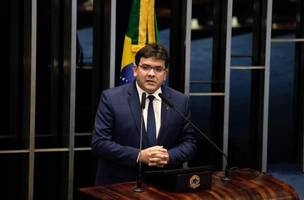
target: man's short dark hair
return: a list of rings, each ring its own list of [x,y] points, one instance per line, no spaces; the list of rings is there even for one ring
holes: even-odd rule
[[[152,58],[152,57],[156,59],[163,60],[165,61],[165,65],[166,69],[168,67],[169,59],[168,51],[166,49],[163,45],[155,43],[156,44],[148,44],[142,48],[136,53],[135,58],[135,63],[138,67],[139,62],[142,57],[147,58]]]

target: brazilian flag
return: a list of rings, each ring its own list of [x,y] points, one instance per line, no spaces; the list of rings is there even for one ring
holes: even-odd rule
[[[133,0],[132,2],[131,11],[128,24],[128,29],[124,41],[123,53],[122,57],[121,68],[120,85],[134,81],[133,72],[134,60],[136,52],[141,48],[147,44],[150,44],[158,42],[158,30],[156,20],[155,11],[154,0]]]

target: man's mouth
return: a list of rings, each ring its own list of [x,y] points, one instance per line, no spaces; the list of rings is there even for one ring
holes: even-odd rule
[[[146,83],[153,83],[151,84],[157,83],[155,81],[151,80],[146,80]]]

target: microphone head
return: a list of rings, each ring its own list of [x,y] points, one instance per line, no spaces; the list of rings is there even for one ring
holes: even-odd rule
[[[142,93],[141,104],[141,109],[144,109],[145,108],[146,100],[146,93],[144,92]]]

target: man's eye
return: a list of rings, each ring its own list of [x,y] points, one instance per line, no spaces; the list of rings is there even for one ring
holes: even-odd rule
[[[150,67],[146,65],[142,65],[142,68],[145,70],[149,70],[150,68]]]
[[[155,70],[157,72],[162,72],[163,70],[163,68],[161,67],[156,67]]]

